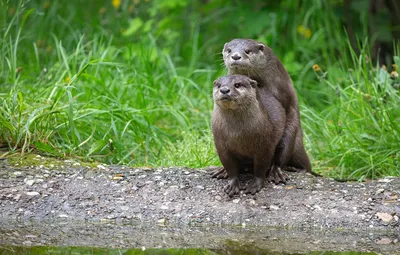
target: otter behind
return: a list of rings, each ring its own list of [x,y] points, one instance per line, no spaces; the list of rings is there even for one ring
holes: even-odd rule
[[[280,172],[280,168],[293,169],[304,169],[313,174],[309,159],[305,151],[303,143],[303,137],[300,120],[300,115],[298,107],[298,99],[289,75],[277,57],[273,54],[272,50],[262,43],[249,39],[234,39],[224,45],[223,54],[224,62],[229,74],[238,74],[245,75],[257,81],[259,92],[261,98],[268,97],[272,94],[285,110],[285,124],[284,133],[275,152],[274,161],[275,167],[273,167],[269,173],[269,179],[276,183],[281,182],[286,182],[286,175]],[[225,177],[226,175],[222,168],[213,173],[215,177]]]

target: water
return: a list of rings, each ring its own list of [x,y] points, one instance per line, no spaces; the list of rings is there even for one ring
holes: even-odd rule
[[[184,249],[147,249],[143,248],[139,249],[110,249],[104,248],[82,247],[47,247],[43,246],[37,247],[12,247],[0,247],[0,255],[42,255],[57,254],[61,255],[65,254],[72,255],[127,255],[226,255],[286,255],[291,254],[300,255],[373,255],[377,253],[353,252],[352,251],[346,252],[331,252],[327,251],[321,252],[295,253],[282,253],[259,249],[255,247],[247,247],[246,250],[236,247],[225,247],[222,249],[211,249],[213,250],[192,248]]]

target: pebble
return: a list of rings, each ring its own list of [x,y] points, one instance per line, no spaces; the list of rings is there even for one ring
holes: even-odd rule
[[[22,177],[25,175],[23,173],[19,171],[15,171],[13,174],[17,177]]]
[[[268,207],[273,210],[279,210],[280,209],[279,206],[271,205]]]
[[[380,212],[376,213],[376,216],[380,219],[385,222],[390,222],[393,218],[393,216],[387,213],[383,213]]]
[[[33,191],[31,192],[30,192],[25,193],[29,196],[37,196],[41,194],[38,192]]]
[[[232,202],[237,204],[238,202],[239,204],[240,199],[239,198],[237,199],[233,199]]]
[[[375,193],[375,195],[377,195],[384,192],[384,189],[378,189]]]
[[[222,197],[218,195],[216,195],[215,198],[217,201],[221,201],[222,199]]]
[[[376,244],[383,245],[387,245],[392,243],[393,242],[392,239],[385,237],[382,238],[376,241]]]
[[[24,180],[24,183],[30,186],[32,186],[35,182],[36,181],[31,179],[29,180]]]

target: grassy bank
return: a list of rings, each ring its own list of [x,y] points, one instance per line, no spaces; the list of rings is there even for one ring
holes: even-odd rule
[[[79,157],[86,160],[96,160],[108,163],[138,165],[180,165],[195,167],[220,164],[214,150],[210,127],[210,116],[213,105],[211,93],[213,80],[224,73],[220,53],[224,42],[234,37],[253,37],[271,45],[291,75],[299,95],[306,147],[312,159],[315,170],[331,176],[368,178],[386,175],[400,175],[399,100],[399,79],[389,75],[394,69],[390,65],[386,71],[371,60],[366,42],[362,54],[352,52],[346,41],[346,36],[338,21],[320,4],[296,8],[289,5],[286,11],[272,11],[268,14],[271,20],[265,27],[239,30],[233,34],[229,23],[239,10],[246,16],[245,6],[224,7],[222,0],[203,6],[185,1],[169,5],[159,2],[122,1],[119,6],[117,1],[101,3],[93,1],[91,9],[85,8],[82,1],[23,1],[13,4],[3,0],[1,8],[0,59],[0,142],[7,151],[38,151],[43,154],[65,157]],[[394,61],[400,66],[399,58],[395,56]],[[288,38],[283,45],[279,38]]]

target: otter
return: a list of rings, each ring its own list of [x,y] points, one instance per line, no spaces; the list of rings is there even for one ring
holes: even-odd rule
[[[229,181],[223,190],[231,197],[239,192],[240,188],[238,176],[241,170],[248,167],[253,169],[254,177],[252,181],[245,189],[245,193],[257,194],[264,186],[264,180],[267,173],[272,165],[276,147],[281,139],[285,123],[285,110],[279,103],[272,94],[264,93],[261,98],[257,88],[257,82],[246,76],[240,75],[228,75],[219,78],[214,81],[213,95],[214,103],[214,109],[212,115],[212,131],[214,138],[214,144],[221,162],[229,177]]]
[[[235,39],[225,44],[222,52],[225,66],[228,70],[228,74],[238,74],[245,75],[257,81],[259,92],[261,98],[273,95],[285,110],[286,117],[284,132],[282,137],[276,149],[274,157],[274,166],[268,173],[268,179],[275,183],[286,183],[287,175],[281,172],[281,169],[292,171],[299,171],[304,170],[315,175],[320,176],[313,172],[310,161],[304,147],[303,140],[303,134],[300,121],[300,115],[296,93],[289,75],[278,58],[274,54],[272,50],[264,44],[250,39]],[[222,167],[213,172],[213,177],[222,178],[226,178],[229,174]]]

